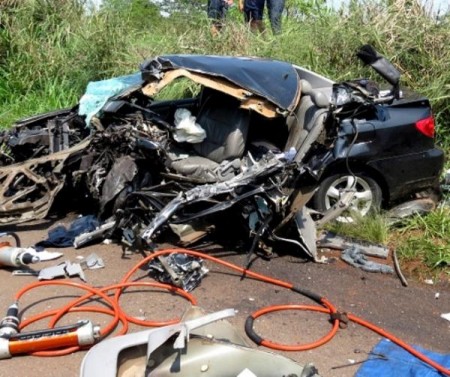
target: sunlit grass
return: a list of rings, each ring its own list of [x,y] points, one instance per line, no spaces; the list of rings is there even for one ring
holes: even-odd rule
[[[399,255],[406,260],[418,259],[422,261],[430,268],[445,267],[450,267],[450,209],[447,207],[442,207],[424,216],[417,215],[405,221],[403,225],[396,231],[398,236],[403,242],[400,243],[398,249]]]
[[[335,221],[327,225],[327,229],[335,233],[357,240],[359,240],[377,244],[384,244],[388,242],[389,236],[389,228],[387,218],[382,214],[373,214],[363,217],[353,214],[353,222],[345,222]]]

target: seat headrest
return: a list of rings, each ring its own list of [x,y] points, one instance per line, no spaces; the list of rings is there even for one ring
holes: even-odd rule
[[[329,105],[329,100],[327,96],[323,93],[319,91],[314,91],[312,94],[312,99],[314,103],[317,107],[324,108],[328,107]]]
[[[300,82],[301,93],[304,95],[308,95],[311,94],[312,90],[312,86],[311,85],[307,80],[301,79]]]

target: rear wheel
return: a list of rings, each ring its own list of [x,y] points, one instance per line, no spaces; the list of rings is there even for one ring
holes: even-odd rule
[[[370,211],[380,209],[382,198],[382,192],[380,187],[375,180],[360,172],[354,176],[347,174],[338,174],[330,176],[324,179],[313,198],[313,204],[316,209],[323,212],[329,209],[340,200],[345,191],[354,186],[356,193],[354,198],[349,207],[349,213],[355,212],[360,216],[366,216]],[[339,216],[337,220],[347,222],[351,221],[349,215]]]

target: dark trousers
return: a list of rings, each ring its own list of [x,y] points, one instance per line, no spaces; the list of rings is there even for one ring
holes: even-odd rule
[[[264,3],[265,0],[245,0],[244,5],[244,11],[245,21],[248,22],[255,21],[259,21],[263,19]]]
[[[207,9],[207,11],[208,17],[214,20],[221,20],[225,18],[227,11],[228,5],[222,0],[208,0]]]
[[[269,17],[273,33],[277,34],[281,33],[281,19],[282,13],[284,9],[285,4],[285,0],[266,0],[267,10],[268,8]]]

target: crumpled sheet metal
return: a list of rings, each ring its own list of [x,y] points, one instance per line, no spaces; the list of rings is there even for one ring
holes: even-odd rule
[[[280,108],[289,112],[294,110],[299,100],[300,94],[300,78],[296,70],[291,64],[281,61],[266,59],[250,59],[243,57],[200,55],[165,55],[143,62],[140,67],[143,80],[149,81],[162,79],[163,73],[178,69],[183,69],[190,72],[200,73],[206,76],[222,78],[261,97],[266,98]],[[279,78],[267,81],[268,77]]]
[[[124,156],[117,159],[111,169],[107,175],[104,183],[102,189],[102,195],[100,200],[101,210],[103,210],[107,204],[111,201],[131,182],[138,172],[138,168],[133,158],[129,156]]]
[[[3,167],[0,169],[0,223],[11,225],[44,218],[47,214],[56,196],[63,186],[65,178],[62,170],[67,160],[80,152],[89,144],[89,139],[69,149],[43,157],[29,160],[25,162]]]
[[[173,253],[166,258],[166,262],[171,269],[177,276],[180,282],[180,285],[183,290],[190,292],[200,285],[202,279],[209,271],[207,267],[203,263],[203,259],[180,253]],[[172,284],[172,279],[170,274],[165,269],[159,260],[155,259],[148,265],[150,275],[155,279],[163,283]]]

